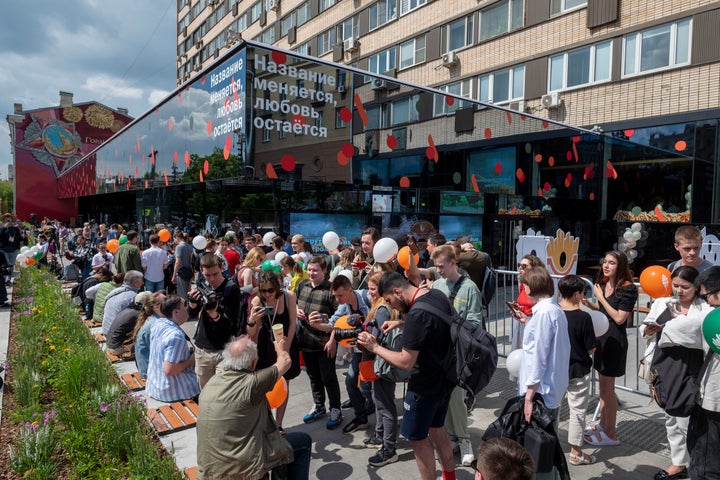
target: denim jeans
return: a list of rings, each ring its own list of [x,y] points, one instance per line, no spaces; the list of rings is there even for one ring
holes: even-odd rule
[[[156,292],[164,289],[164,279],[156,282],[145,280],[144,287],[145,291],[152,292]]]
[[[312,440],[309,434],[302,432],[289,432],[284,437],[293,448],[294,458],[293,462],[286,466],[287,480],[308,480],[312,445]]]
[[[362,356],[362,352],[353,352],[351,360],[345,380],[346,389],[354,411],[355,416],[363,420],[367,420],[367,417],[374,412],[374,406],[372,400],[371,388],[367,382],[360,382],[360,387],[358,387],[359,375],[359,366]]]

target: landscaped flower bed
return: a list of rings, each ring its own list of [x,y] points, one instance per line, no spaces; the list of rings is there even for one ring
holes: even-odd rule
[[[146,420],[142,397],[136,397],[121,385],[114,370],[80,318],[68,295],[62,291],[61,284],[48,272],[34,268],[24,268],[15,283],[3,410],[0,444],[5,451],[0,454],[0,464],[7,466],[0,479],[119,479],[123,478],[162,479],[182,479],[172,457],[165,452]]]

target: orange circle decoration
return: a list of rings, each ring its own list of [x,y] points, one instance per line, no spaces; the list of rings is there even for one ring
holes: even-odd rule
[[[277,51],[273,51],[271,55],[273,60],[276,64],[285,64],[287,60],[287,55],[283,52]]]
[[[159,239],[163,242],[167,242],[169,241],[171,237],[171,233],[169,230],[165,229],[161,229],[158,233]]]
[[[119,246],[119,241],[116,239],[112,239],[107,242],[107,248],[111,253],[115,253]]]
[[[403,269],[408,270],[410,267],[409,256],[410,258],[410,251],[408,246],[403,246],[405,247],[400,248],[397,255],[397,259],[398,263]],[[419,254],[415,253],[413,256],[416,266],[419,260]]]
[[[550,156],[548,159],[548,163],[550,167],[553,167],[555,163],[555,160],[553,156]]]
[[[494,173],[499,176],[502,172],[502,163],[498,162],[497,162],[494,167]]]
[[[595,196],[594,192],[591,192],[589,195],[589,200],[593,201],[594,199],[595,201]]]
[[[525,176],[524,172],[521,168],[517,168],[516,173],[516,178],[517,178],[519,182],[523,183],[524,182],[526,177]]]
[[[644,291],[652,298],[658,298],[670,296],[672,289],[671,272],[666,268],[658,265],[648,267],[640,274],[640,284]]]
[[[546,192],[549,192],[551,188],[551,186],[549,182],[545,182],[543,186],[543,190]]]
[[[350,159],[343,154],[342,150],[338,152],[336,157],[337,161],[341,166],[345,166],[349,164]]]
[[[207,133],[208,135],[212,135],[212,131],[213,127],[212,120],[208,120],[207,125],[207,129],[206,127]]]
[[[454,105],[455,101],[455,98],[451,96],[446,96],[445,99],[446,104],[449,106],[450,106]]]
[[[489,127],[484,130],[484,135],[486,139],[491,139],[492,137],[492,131]]]
[[[635,134],[635,130],[633,129],[629,129],[624,131],[624,135],[629,138],[633,136]]]
[[[283,169],[287,172],[290,172],[294,170],[296,166],[296,162],[295,158],[291,155],[289,154],[285,154],[281,159],[281,165]]]
[[[284,377],[280,377],[272,389],[266,393],[266,398],[271,409],[275,409],[282,405],[287,398],[288,393],[287,386],[287,382]]]
[[[410,186],[410,181],[408,177],[406,176],[402,176],[399,182],[400,187],[405,188],[409,188]]]
[[[534,158],[535,162],[537,163],[541,163],[542,161],[542,155],[540,154],[536,154]]]
[[[334,328],[344,330],[354,330],[356,329],[348,324],[349,315],[345,315],[340,317],[335,321]],[[356,338],[349,338],[338,341],[338,343],[346,347],[353,347],[355,343]]]
[[[684,151],[687,147],[687,143],[683,140],[678,140],[675,144],[674,146],[676,151]]]

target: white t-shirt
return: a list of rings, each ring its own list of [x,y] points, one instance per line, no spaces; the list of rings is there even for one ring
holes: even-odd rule
[[[166,251],[156,246],[152,246],[152,247],[142,252],[141,260],[142,266],[145,270],[145,279],[152,282],[158,282],[164,279],[164,274],[163,269],[168,263],[168,256]]]

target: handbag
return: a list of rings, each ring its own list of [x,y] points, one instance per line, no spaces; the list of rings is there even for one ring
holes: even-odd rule
[[[703,351],[679,346],[657,348],[650,367],[650,382],[649,386],[651,398],[669,415],[677,417],[687,417],[691,414],[699,400],[700,393],[699,388],[698,375],[703,365]]]
[[[644,354],[639,363],[638,369],[637,376],[642,379],[648,384],[652,383],[651,382],[651,372],[650,365],[652,362],[654,352],[657,344],[654,334],[650,339],[647,340],[646,347]]]
[[[556,438],[541,428],[537,426],[534,423],[525,431],[523,445],[530,455],[534,462],[536,473],[546,473],[551,471],[553,467],[553,459],[555,454]]]

